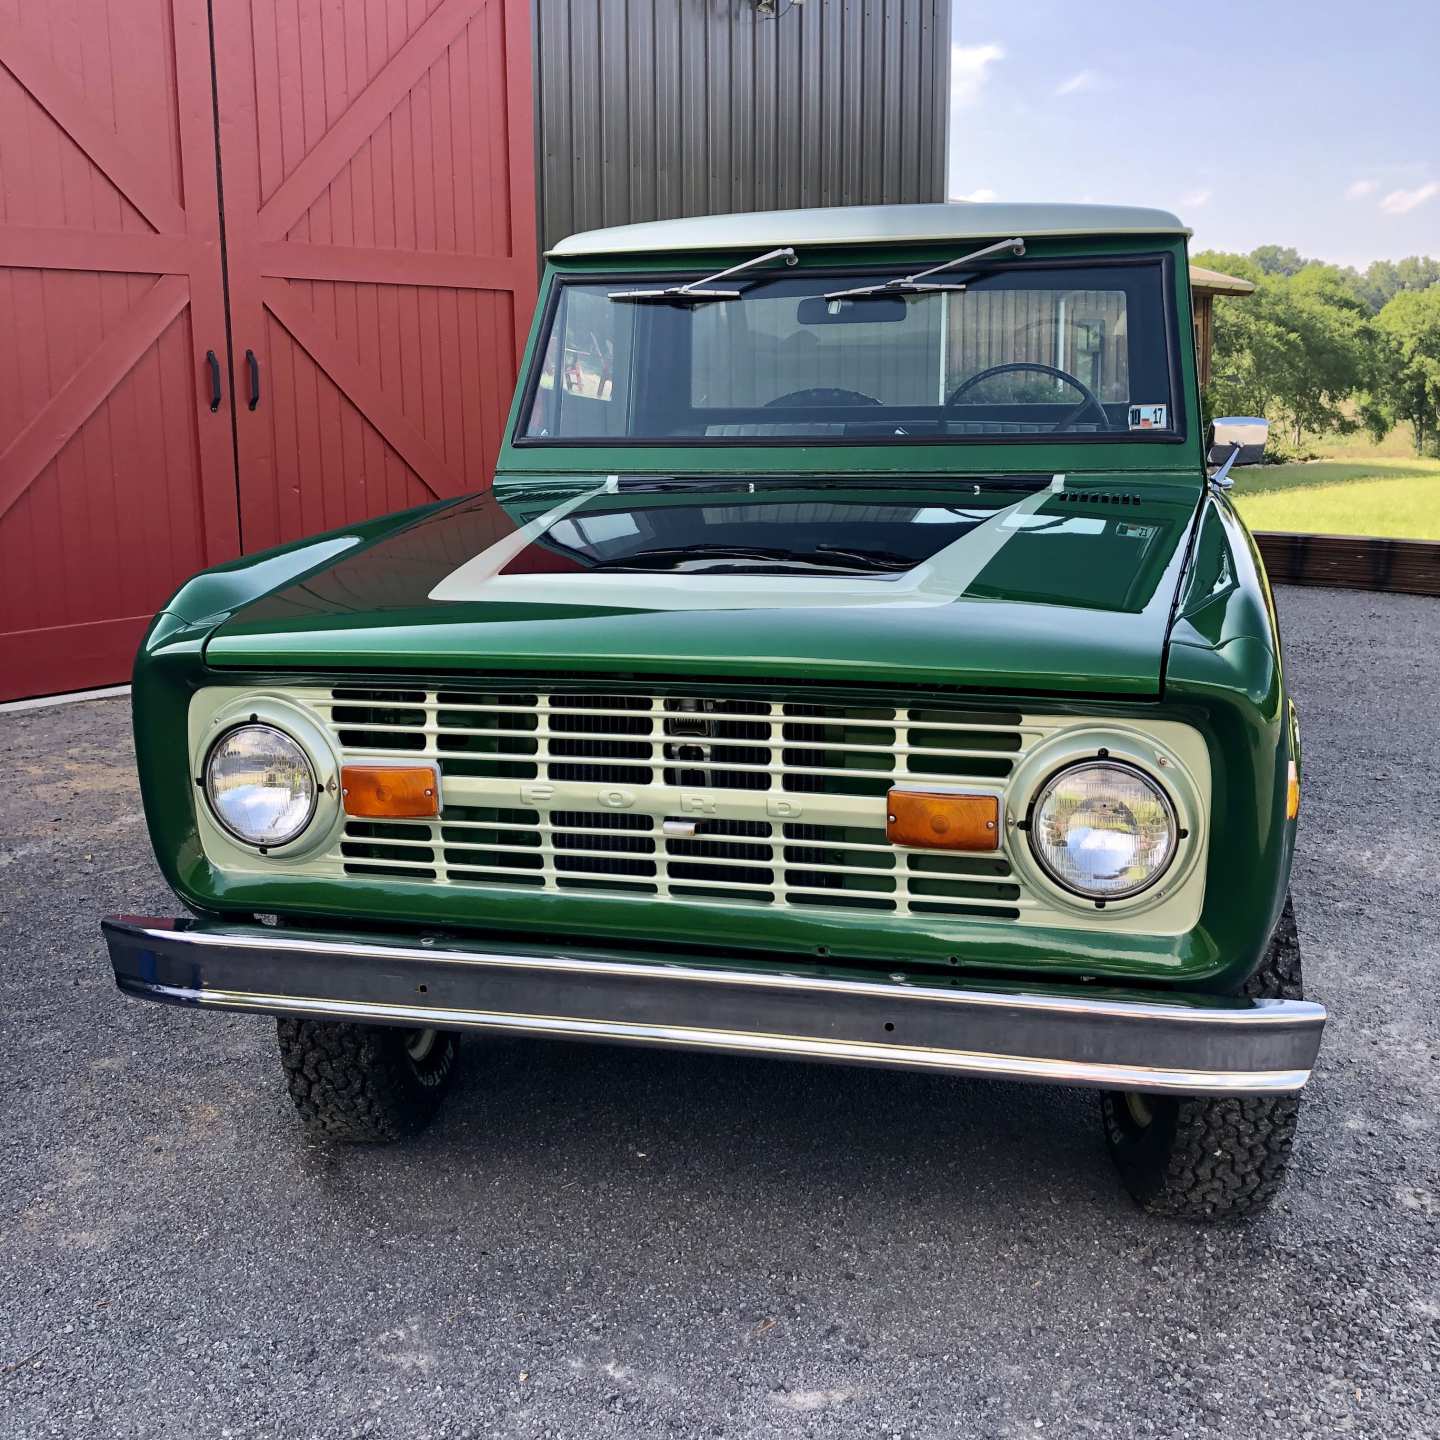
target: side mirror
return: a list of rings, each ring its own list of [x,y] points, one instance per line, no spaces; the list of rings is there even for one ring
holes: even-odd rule
[[[1228,460],[1237,445],[1241,448],[1233,461],[1234,465],[1258,464],[1262,462],[1268,437],[1268,421],[1261,417],[1227,417],[1214,419],[1209,427],[1207,451],[1207,462],[1213,465],[1222,465]]]

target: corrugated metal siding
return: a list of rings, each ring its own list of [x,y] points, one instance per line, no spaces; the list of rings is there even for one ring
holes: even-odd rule
[[[802,206],[930,201],[944,199],[950,0],[806,0],[774,18],[758,17],[747,0],[535,0],[539,222],[543,247],[575,231],[648,219]]]

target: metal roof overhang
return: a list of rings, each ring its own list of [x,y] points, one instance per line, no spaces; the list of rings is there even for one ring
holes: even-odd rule
[[[626,254],[635,252],[757,250],[783,245],[812,246],[956,242],[1020,236],[1029,239],[1059,236],[1190,235],[1189,229],[1172,213],[1156,209],[1080,204],[997,204],[964,202],[943,204],[811,208],[662,220],[584,232],[563,239],[546,253],[553,258]]]

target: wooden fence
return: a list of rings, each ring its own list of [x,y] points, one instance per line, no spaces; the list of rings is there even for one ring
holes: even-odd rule
[[[1368,537],[1300,534],[1285,532],[1257,532],[1256,538],[1272,583],[1326,586],[1436,596],[1440,596],[1440,542]]]

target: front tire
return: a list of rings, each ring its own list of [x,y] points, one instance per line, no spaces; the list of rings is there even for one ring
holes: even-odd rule
[[[1293,1146],[1300,1105],[1299,1094],[1271,1096],[1165,1097],[1128,1092],[1106,1092],[1102,1097],[1102,1117],[1110,1152],[1127,1189],[1142,1208],[1154,1214],[1197,1221],[1245,1217],[1266,1207],[1282,1187]],[[1288,896],[1263,961],[1241,991],[1252,998],[1303,998],[1300,946],[1292,898]]]
[[[283,1017],[277,1023],[277,1039],[290,1095],[306,1131],[314,1138],[352,1143],[387,1143],[413,1134],[430,1122],[452,1083],[458,1054],[458,1036],[449,1032]]]

